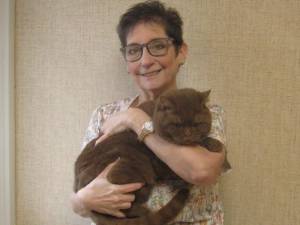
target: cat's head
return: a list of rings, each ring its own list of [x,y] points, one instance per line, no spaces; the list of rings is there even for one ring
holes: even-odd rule
[[[211,120],[212,120],[210,112],[206,105],[210,91],[203,92],[199,92],[193,89],[181,89],[169,91],[158,98],[157,100],[153,117],[154,127],[156,133],[163,138],[173,143],[181,145],[194,145],[198,143],[207,136],[211,128]]]

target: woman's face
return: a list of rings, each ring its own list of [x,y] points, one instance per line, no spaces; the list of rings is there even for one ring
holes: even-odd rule
[[[127,70],[132,76],[138,86],[142,91],[147,92],[157,93],[158,94],[162,92],[176,87],[176,76],[178,72],[180,64],[184,63],[187,51],[187,47],[185,44],[178,50],[178,54],[176,54],[175,47],[171,44],[166,55],[162,56],[151,56],[148,51],[144,46],[143,51],[141,58],[137,61],[133,62],[127,62]],[[156,23],[138,23],[129,33],[127,37],[127,45],[134,44],[145,44],[150,42],[151,40],[159,38],[168,38],[167,34],[162,26]]]

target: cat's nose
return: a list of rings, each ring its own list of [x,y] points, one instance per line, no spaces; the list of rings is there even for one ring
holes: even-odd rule
[[[186,136],[190,136],[191,134],[191,130],[188,128],[186,128],[185,127],[184,132]]]

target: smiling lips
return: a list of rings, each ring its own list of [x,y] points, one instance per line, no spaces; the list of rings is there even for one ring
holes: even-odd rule
[[[138,75],[148,77],[153,76],[159,73],[162,69],[157,70],[144,73],[141,73]]]

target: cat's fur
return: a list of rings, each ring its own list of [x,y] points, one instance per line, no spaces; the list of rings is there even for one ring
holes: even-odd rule
[[[153,152],[144,144],[137,139],[137,135],[133,131],[127,130],[108,137],[95,147],[95,139],[87,145],[79,156],[75,164],[75,180],[74,191],[76,192],[85,186],[90,182],[110,163],[120,158],[108,175],[108,179],[111,183],[118,184],[124,184],[136,182],[146,183],[142,188],[134,193],[136,197],[130,209],[122,211],[126,214],[127,218],[121,219],[93,212],[91,217],[96,224],[115,225],[162,225],[171,221],[180,212],[189,196],[189,192],[188,183],[184,183],[169,203],[156,212],[152,212],[145,207],[146,202],[154,185],[158,182],[170,180],[181,180],[169,167],[153,154]],[[221,151],[223,146],[220,142],[207,136],[210,131],[212,119],[210,112],[206,105],[209,92],[198,92],[193,89],[180,89],[165,93],[154,102],[148,102],[143,104],[139,107],[151,116],[153,119],[155,131],[159,136],[170,142],[181,145],[201,145],[211,151]]]

